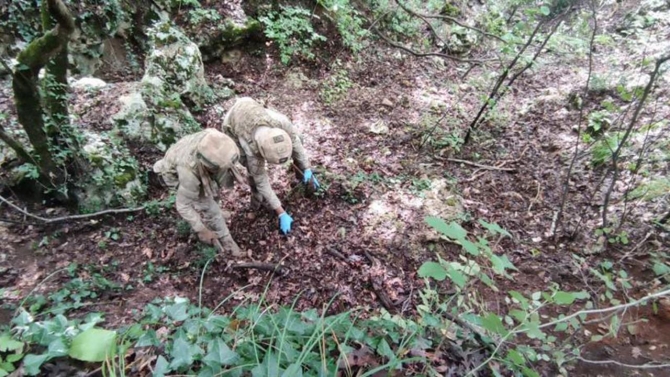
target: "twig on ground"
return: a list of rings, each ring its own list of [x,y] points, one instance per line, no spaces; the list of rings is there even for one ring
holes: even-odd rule
[[[593,364],[612,364],[626,368],[643,369],[669,368],[670,368],[670,364],[656,364],[648,363],[639,365],[627,364],[623,363],[613,360],[592,360],[586,359],[580,356],[581,357],[577,357],[578,360],[586,363]]]
[[[332,247],[326,247],[325,250],[326,253],[331,255],[346,262],[348,261],[346,257],[341,253],[334,248]]]
[[[58,217],[54,218],[46,218],[32,214],[22,209],[8,200],[1,196],[0,195],[0,200],[8,205],[17,211],[27,216],[41,221],[48,224],[72,220],[81,220],[104,215],[109,214],[120,214],[125,213],[138,212],[145,209],[145,206],[134,208],[111,209],[105,210],[99,212],[88,214],[75,215]]]
[[[283,267],[279,264],[266,263],[258,262],[249,262],[247,263],[243,263],[231,264],[229,268],[236,269],[256,269],[261,270],[281,273],[283,271]]]
[[[516,168],[507,168],[494,166],[486,165],[481,164],[470,161],[453,158],[444,158],[437,156],[433,157],[439,160],[443,160],[456,163],[462,163],[468,165],[474,166],[482,169],[491,170],[511,172],[516,172]]]

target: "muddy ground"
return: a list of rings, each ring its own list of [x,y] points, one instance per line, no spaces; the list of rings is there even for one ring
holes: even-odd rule
[[[600,206],[588,195],[603,172],[590,168],[588,158],[579,159],[563,221],[568,229],[577,229],[571,237],[553,238],[551,231],[575,137],[572,126],[578,122],[580,112],[569,106],[568,94],[584,85],[584,75],[568,67],[585,67],[586,59],[566,61],[559,55],[546,54],[537,70],[519,80],[502,104],[501,118],[485,123],[472,142],[460,151],[448,147],[438,149],[420,140],[446,110],[449,121],[438,126],[441,133],[462,132],[477,111],[486,82],[482,78],[491,67],[476,67],[463,76],[467,69],[448,61],[412,58],[384,46],[371,46],[355,58],[336,51],[319,63],[284,68],[271,54],[258,53],[258,48],[241,49],[231,61],[209,63],[206,69],[210,83],[232,78],[238,95],[255,97],[289,116],[304,136],[304,144],[326,192],[316,196],[305,191],[285,168],[270,168],[273,187],[295,221],[290,236],[280,236],[276,217],[269,213],[251,213],[248,188],[240,187],[220,193],[221,206],[232,214],[228,222],[233,237],[249,255],[243,260],[283,264],[283,274],[227,268],[228,257],[220,256],[206,267],[202,293],[203,304],[213,307],[232,294],[224,311],[245,300],[258,300],[269,285],[264,299],[269,303],[291,305],[295,299],[297,310],[323,306],[336,296],[330,309],[331,313],[363,306],[371,311],[383,307],[382,298],[389,298],[392,311],[411,314],[424,282],[415,275],[420,264],[439,255],[446,260],[458,258],[459,248],[436,239],[422,221],[425,215],[434,213],[435,200],[458,200],[462,206],[461,224],[472,234],[484,234],[478,219],[497,223],[514,236],[494,244],[495,252],[507,255],[517,268],[511,280],[499,279],[500,293],[474,286],[487,309],[504,311],[503,293],[509,288],[528,294],[556,283],[564,290],[602,291],[602,283],[588,274],[587,267],[612,259],[632,274],[630,296],[639,297],[652,288],[647,254],[651,250],[667,249],[668,238],[635,215],[651,210],[640,202],[624,227],[630,232],[630,243],[591,253],[597,240],[594,234]],[[3,206],[0,230],[0,280],[5,304],[14,304],[47,276],[76,262],[81,278],[96,272],[127,289],[109,291],[85,309],[105,312],[108,325],[113,327],[131,320],[134,312],[157,297],[180,296],[198,300],[200,276],[210,254],[181,226],[175,208],[161,209],[158,214],[139,213],[45,226]],[[625,332],[587,347],[584,357],[595,360],[612,359],[631,364],[664,359],[670,351],[670,321],[646,308],[627,313],[631,321],[644,317],[649,320],[636,335]],[[87,127],[110,130],[109,118],[118,108],[117,97],[129,84],[120,80],[97,92],[74,92],[71,104]],[[636,371],[615,366],[579,364],[572,372],[577,376],[664,376],[669,370]],[[340,69],[354,83],[343,98],[327,103],[321,95],[323,86]],[[213,104],[196,115],[204,127],[218,128],[233,99]],[[132,146],[146,172],[161,154],[149,147]],[[55,291],[72,278],[62,271],[41,285],[36,292],[43,294]],[[59,216],[64,210],[26,204],[28,211],[45,216]],[[149,189],[149,199],[167,199],[168,193],[155,185]],[[499,168],[495,171],[446,160],[457,158]],[[437,181],[448,184],[431,197],[431,191]],[[586,258],[583,266],[574,264],[573,253]],[[559,88],[558,97],[552,97],[548,87]],[[3,96],[8,99],[8,82],[3,82]],[[0,321],[8,321],[7,312],[0,312]],[[324,63],[338,59],[342,65]],[[449,282],[439,289],[449,291]]]

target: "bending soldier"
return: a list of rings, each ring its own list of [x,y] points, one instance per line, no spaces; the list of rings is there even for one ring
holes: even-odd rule
[[[265,163],[276,164],[283,164],[291,157],[299,171],[295,173],[306,184],[311,181],[315,189],[319,189],[319,183],[312,173],[310,163],[297,132],[288,118],[279,112],[267,108],[249,97],[243,97],[238,99],[225,116],[223,124],[223,129],[237,144],[241,152],[240,161],[247,169],[249,173],[248,181],[252,192],[252,208],[258,209],[262,204],[278,213],[280,230],[285,234],[290,231],[293,220],[284,210],[280,201],[272,189],[265,168]]]
[[[243,255],[227,228],[223,214],[215,199],[215,195],[221,187],[230,188],[234,185],[235,162],[239,160],[239,150],[232,139],[216,129],[206,129],[182,138],[169,148],[164,157],[153,165],[153,170],[160,175],[167,186],[176,190],[176,207],[178,212],[190,225],[203,243],[213,244],[217,238],[226,251],[230,251],[235,257]]]

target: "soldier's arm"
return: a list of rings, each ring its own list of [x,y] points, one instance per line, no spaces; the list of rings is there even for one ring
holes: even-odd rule
[[[280,213],[284,212],[281,206],[281,202],[271,187],[265,167],[265,162],[263,159],[259,159],[254,156],[247,156],[247,167],[249,174],[254,181],[257,190],[274,210]]]
[[[176,195],[176,207],[178,212],[186,222],[187,221],[195,232],[199,232],[206,229],[198,213],[195,209],[194,202],[199,200],[200,183],[198,179],[188,168],[178,167],[177,171],[179,179],[179,186]]]
[[[287,132],[291,139],[293,147],[292,158],[297,167],[303,172],[304,171],[311,168],[311,164],[303,146],[300,136],[296,129],[290,120],[284,115],[270,109],[268,109],[268,113],[279,122],[280,128]]]

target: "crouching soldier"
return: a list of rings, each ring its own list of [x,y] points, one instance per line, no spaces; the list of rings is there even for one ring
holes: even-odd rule
[[[270,164],[282,164],[292,158],[295,166],[299,171],[295,173],[306,185],[311,181],[315,189],[319,189],[319,184],[311,169],[310,163],[297,132],[288,118],[279,112],[267,108],[249,97],[242,97],[237,99],[224,118],[223,129],[237,144],[241,152],[240,161],[248,170],[248,179],[252,193],[251,204],[253,209],[258,209],[262,204],[275,211],[279,217],[279,228],[285,234],[291,230],[292,218],[283,208],[280,201],[272,189],[265,168],[266,162]]]
[[[200,241],[212,245],[219,241],[225,250],[238,257],[243,255],[227,228],[223,214],[215,199],[215,195],[221,187],[230,188],[234,185],[233,179],[237,178],[234,163],[239,160],[239,149],[231,138],[216,129],[206,129],[182,138],[170,147],[163,158],[154,164],[153,170],[162,177],[165,184],[172,189],[176,188],[176,207],[178,212],[190,225],[197,234]]]

